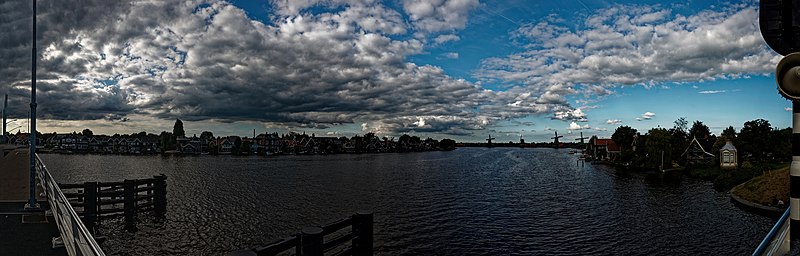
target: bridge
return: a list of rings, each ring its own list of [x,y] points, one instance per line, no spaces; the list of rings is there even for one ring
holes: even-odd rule
[[[9,255],[88,255],[105,255],[95,238],[72,206],[39,157],[35,156],[36,184],[35,190],[40,208],[32,210],[24,208],[29,198],[29,152],[24,148],[19,149],[0,145],[3,156],[0,160],[0,231],[0,251]]]

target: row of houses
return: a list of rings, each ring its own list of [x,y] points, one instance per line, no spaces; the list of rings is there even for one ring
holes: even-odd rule
[[[383,152],[426,151],[439,150],[439,142],[430,138],[425,140],[415,141],[396,141],[386,138],[380,139],[374,136],[356,136],[351,138],[341,137],[318,137],[314,135],[292,134],[280,136],[276,133],[266,133],[257,135],[253,138],[234,136],[221,137],[209,139],[194,137],[188,138],[178,138],[177,142],[179,151],[184,154],[253,154],[262,155],[285,154],[319,154]]]

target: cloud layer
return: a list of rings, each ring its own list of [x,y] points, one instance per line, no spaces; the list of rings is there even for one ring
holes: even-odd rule
[[[755,7],[732,8],[722,11],[708,11],[685,17],[657,7],[617,6],[595,12],[578,28],[568,29],[555,17],[521,26],[510,35],[524,45],[525,51],[505,57],[485,59],[475,75],[482,81],[474,83],[447,75],[441,67],[411,63],[407,57],[426,53],[426,48],[460,40],[457,32],[467,26],[470,12],[479,6],[478,0],[403,1],[395,10],[377,1],[312,0],[308,1],[270,0],[273,11],[267,23],[252,20],[242,10],[223,1],[112,1],[90,0],[70,1],[40,0],[37,38],[39,61],[39,116],[54,120],[127,120],[128,116],[227,122],[254,120],[282,125],[324,128],[340,123],[362,124],[363,131],[398,133],[414,131],[466,135],[503,120],[539,114],[577,124],[589,120],[584,107],[572,107],[567,97],[576,96],[591,98],[612,94],[614,86],[717,79],[769,72],[777,57],[767,50],[758,33]],[[7,36],[0,37],[0,56],[6,63],[0,71],[0,92],[10,92],[13,118],[26,116],[30,59],[30,2],[16,0],[0,4],[0,28]],[[508,89],[490,91],[481,86],[486,83],[509,83]],[[456,59],[459,53],[449,52],[441,57]]]

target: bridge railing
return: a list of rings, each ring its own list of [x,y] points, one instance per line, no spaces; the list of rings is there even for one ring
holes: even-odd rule
[[[50,174],[46,167],[37,154],[36,157],[36,170],[40,185],[44,188],[44,191],[59,230],[68,255],[73,256],[79,255],[92,256],[104,256],[104,253],[90,232],[86,227]]]
[[[787,208],[787,209],[759,245],[753,253],[752,256],[771,255],[784,255],[788,254],[790,249],[789,236],[789,217],[791,208]]]

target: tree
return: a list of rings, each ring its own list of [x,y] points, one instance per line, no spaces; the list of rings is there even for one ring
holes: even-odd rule
[[[672,155],[677,156],[681,155],[684,149],[688,147],[691,138],[687,132],[687,127],[688,123],[684,117],[679,117],[674,123],[674,127],[669,130],[670,135],[671,139],[671,145]]]
[[[174,149],[174,145],[173,134],[165,131],[162,131],[159,137],[160,146],[163,151],[169,150],[173,150]]]
[[[702,123],[703,122],[698,120],[693,123],[693,124],[690,130],[689,131],[689,138],[705,139],[709,137],[710,137],[711,133],[709,127]]]
[[[89,129],[87,128],[82,131],[82,135],[87,137],[91,137],[93,136],[93,132]]]
[[[450,139],[442,139],[439,145],[442,150],[454,150],[456,147],[456,143],[454,140]]]
[[[677,129],[685,132],[687,129],[688,125],[688,121],[686,121],[685,117],[681,117],[674,121],[674,129]]]
[[[619,126],[615,131],[612,136],[612,140],[618,145],[619,145],[622,150],[630,149],[637,131],[637,130],[628,126]]]
[[[203,139],[213,139],[214,137],[213,133],[209,131],[203,131],[201,134],[200,138]]]
[[[725,137],[732,140],[733,138],[734,140],[737,136],[736,130],[731,126],[727,127],[729,128],[724,129],[721,135],[721,137]]]
[[[792,157],[792,145],[791,143],[792,129],[787,127],[783,129],[774,129],[771,133],[771,140],[770,147],[773,158],[781,160],[786,161]]]
[[[185,137],[185,133],[182,121],[180,119],[176,119],[176,121],[173,127],[173,131],[172,134],[177,138]]]
[[[742,159],[751,159],[757,161],[767,160],[765,158],[768,152],[771,152],[770,137],[772,129],[769,121],[762,119],[757,119],[755,120],[745,122],[743,127],[740,131],[738,138],[739,145],[737,146],[742,152],[738,155],[743,156]]]
[[[728,126],[730,127],[724,129],[721,134],[713,145],[711,154],[712,153],[716,155],[723,146],[729,141],[731,141],[734,145],[738,145],[736,131],[732,126]]]
[[[668,130],[661,128],[654,128],[648,131],[648,137],[645,146],[647,154],[645,161],[645,167],[656,168],[661,167],[662,161],[662,153],[663,155],[663,168],[667,169],[671,167],[673,156],[672,152],[673,150],[673,141],[674,139]]]

